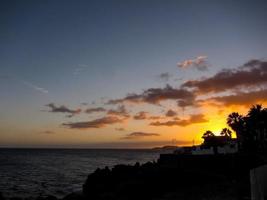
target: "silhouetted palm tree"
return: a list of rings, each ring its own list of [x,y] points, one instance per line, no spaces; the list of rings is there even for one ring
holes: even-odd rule
[[[227,119],[227,123],[236,133],[239,145],[242,149],[243,150],[253,152],[262,152],[266,150],[267,148],[267,109],[262,107],[261,105],[255,105],[251,107],[246,116],[239,115],[239,114],[235,112],[229,115]]]
[[[262,105],[258,104],[257,105],[253,105],[250,109],[248,113],[248,117],[257,118],[260,114],[262,111],[263,110]]]
[[[230,114],[227,119],[227,123],[236,133],[236,134],[238,141],[238,148],[241,149],[243,148],[243,144],[245,135],[245,120],[243,116],[236,112],[234,112]]]
[[[242,115],[240,115],[236,112],[234,112],[230,114],[227,119],[227,123],[235,132],[239,132],[242,128],[244,124],[244,120]]]
[[[226,136],[224,137],[232,138],[232,131],[227,128],[223,128],[221,132],[220,133],[221,136]]]
[[[253,142],[253,146],[254,145],[256,149],[261,150],[263,149],[265,145],[266,133],[267,124],[266,123],[267,120],[266,115],[266,109],[263,109],[261,105],[257,104],[259,105],[255,105],[252,107],[250,109],[247,116],[248,132],[249,132],[248,139]]]

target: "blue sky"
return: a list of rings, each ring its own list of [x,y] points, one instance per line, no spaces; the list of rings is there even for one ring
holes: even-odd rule
[[[148,88],[163,87],[167,82],[161,81],[157,78],[159,74],[169,72],[172,76],[168,83],[177,87],[185,81],[205,76],[211,76],[222,69],[237,67],[252,59],[265,59],[267,50],[267,26],[266,17],[267,3],[263,1],[215,1],[208,0],[198,1],[194,0],[181,1],[66,1],[1,1],[0,12],[0,22],[1,26],[0,37],[0,108],[3,133],[15,129],[16,134],[44,129],[51,124],[55,125],[62,123],[62,116],[58,117],[42,111],[46,109],[45,105],[52,102],[59,105],[67,105],[74,108],[79,107],[82,102],[102,104],[101,98],[114,99],[123,97],[129,93],[139,93]],[[179,70],[176,63],[206,55],[209,71],[199,71],[195,69]],[[3,136],[6,144],[16,144],[7,136]]]

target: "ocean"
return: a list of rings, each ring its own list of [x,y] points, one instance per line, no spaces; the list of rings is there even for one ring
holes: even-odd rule
[[[34,198],[40,196],[53,195],[60,198],[72,192],[80,191],[88,175],[93,172],[98,168],[102,168],[106,166],[112,167],[117,164],[133,164],[137,162],[144,163],[150,161],[156,161],[162,152],[158,150],[139,150],[103,149],[0,149],[0,192],[6,197],[13,197]]]

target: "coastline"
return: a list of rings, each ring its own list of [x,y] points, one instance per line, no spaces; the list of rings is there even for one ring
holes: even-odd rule
[[[156,199],[160,200],[189,199],[242,199],[250,197],[249,188],[249,170],[266,162],[254,155],[245,155],[241,154],[216,156],[212,155],[207,156],[162,154],[157,162],[148,162],[144,164],[126,165],[117,165],[112,168],[107,167],[100,169],[96,169],[94,173],[89,174],[81,192],[76,192],[65,196],[62,200],[83,200],[87,199],[94,200],[102,200],[106,199],[115,200],[126,200],[141,199],[152,200]],[[59,198],[52,196],[44,197],[40,196],[36,200],[55,200]],[[17,200],[22,199],[17,197],[10,199]]]

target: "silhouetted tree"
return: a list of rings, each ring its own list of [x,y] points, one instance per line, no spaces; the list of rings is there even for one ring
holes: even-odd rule
[[[266,145],[266,135],[267,123],[266,125],[267,117],[267,111],[265,107],[265,109],[260,105],[254,105],[254,106],[250,108],[249,112],[248,112],[246,120],[247,120],[248,138],[251,141],[253,141],[253,145],[259,150],[261,150],[265,149]]]
[[[262,107],[261,105],[255,105],[251,107],[246,116],[239,115],[239,114],[235,112],[229,115],[227,119],[227,124],[236,132],[237,138],[239,142],[239,148],[244,151],[251,151],[249,152],[261,151],[261,152],[266,150],[267,138],[267,109]]]
[[[234,112],[230,114],[227,119],[227,124],[236,132],[237,136],[237,137],[241,137],[244,127],[244,121],[243,116],[236,112]]]
[[[207,130],[203,135],[202,137],[203,139],[211,137],[214,137],[215,136],[213,132],[209,130]]]
[[[227,128],[223,128],[221,132],[220,133],[221,136],[224,136],[230,139],[232,138],[232,131]]]

